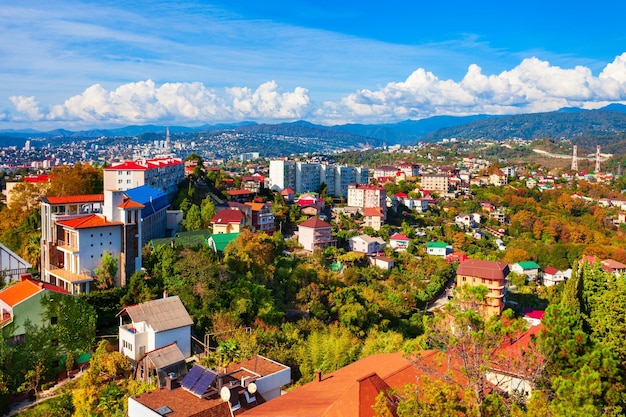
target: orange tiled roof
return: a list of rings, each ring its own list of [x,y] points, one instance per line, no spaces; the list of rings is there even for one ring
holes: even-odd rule
[[[44,201],[48,202],[48,203],[53,205],[64,204],[72,204],[94,202],[104,202],[104,194],[89,194],[87,195],[63,196],[48,196],[44,197]]]
[[[320,382],[314,381],[298,388],[286,394],[246,411],[245,416],[268,417],[288,416],[295,417],[306,417],[310,416],[327,417],[368,417],[374,415],[372,407],[380,389],[384,389],[388,386],[399,387],[409,383],[415,382],[419,371],[400,353],[373,355],[360,360],[327,375],[323,375]],[[392,378],[393,384],[388,382],[387,375]]]
[[[109,222],[105,217],[95,214],[90,215],[78,218],[62,221],[56,223],[63,226],[70,227],[76,229],[80,229],[98,227],[117,225],[121,225],[121,222]]]
[[[142,209],[146,206],[142,204],[129,199],[128,199],[118,206],[118,208],[127,209]]]
[[[16,283],[1,291],[0,292],[0,299],[8,305],[12,307],[45,289],[56,292],[69,294],[68,292],[59,287],[53,286],[53,285],[41,282],[36,282],[29,279],[24,280]]]
[[[380,209],[379,208],[369,207],[364,209],[364,216],[367,217],[384,217],[384,215]]]

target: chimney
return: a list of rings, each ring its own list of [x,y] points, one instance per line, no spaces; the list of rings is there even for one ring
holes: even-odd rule
[[[30,279],[32,279],[32,274],[30,273],[19,274],[19,281],[24,281]]]
[[[179,383],[178,379],[174,373],[170,373],[166,378],[166,388],[168,391],[172,391],[180,386]]]
[[[317,382],[321,382],[322,380],[322,370],[318,370],[320,369],[316,370],[315,369],[316,378]]]

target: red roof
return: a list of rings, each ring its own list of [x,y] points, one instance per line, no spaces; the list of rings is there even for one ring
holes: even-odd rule
[[[95,214],[90,215],[78,218],[62,221],[57,222],[57,224],[75,229],[79,229],[99,227],[117,225],[121,225],[121,222],[111,222],[101,215]]]
[[[504,280],[509,271],[508,263],[482,260],[471,259],[465,261],[458,266],[456,273],[457,275],[468,276],[492,280]]]
[[[1,300],[11,307],[13,307],[19,303],[29,298],[45,289],[51,291],[59,293],[70,294],[62,288],[47,283],[39,282],[29,279],[24,279],[24,280],[16,283],[8,287],[0,292],[0,300]]]
[[[281,190],[281,195],[295,194],[293,193],[295,193],[293,189],[289,188],[287,188],[282,191]]]
[[[104,194],[90,194],[88,195],[62,196],[48,196],[44,197],[44,200],[53,205],[66,204],[88,203],[91,202],[104,202]]]
[[[47,182],[49,179],[47,175],[30,175],[25,177],[24,178],[24,182],[32,183]]]
[[[396,193],[395,196],[398,197],[403,198],[407,198],[408,196],[408,194],[406,193]]]
[[[156,158],[152,159],[133,161],[126,161],[122,162],[114,163],[110,166],[104,169],[108,171],[123,170],[144,170],[153,169],[166,166],[180,165],[184,163],[181,159],[173,158]]]
[[[411,241],[409,240],[411,239],[404,235],[399,233],[396,233],[390,237],[390,240],[405,241]]]
[[[554,275],[555,274],[559,272],[559,270],[558,269],[554,267],[549,266],[544,269],[544,274]]]
[[[312,217],[297,226],[302,227],[317,229],[326,228],[331,228],[332,226],[328,223],[324,222],[324,221],[317,217]]]
[[[234,223],[238,224],[242,222],[244,215],[241,211],[237,210],[222,210],[213,217],[211,221],[212,223],[220,225],[224,225]]]
[[[225,192],[231,196],[240,195],[249,195],[253,194],[251,191],[247,190],[229,190]]]
[[[381,210],[379,208],[369,207],[364,209],[364,216],[367,217],[385,217]]]

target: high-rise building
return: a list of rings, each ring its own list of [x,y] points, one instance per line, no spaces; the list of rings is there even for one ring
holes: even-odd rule
[[[326,195],[347,197],[348,191],[349,184],[367,184],[369,172],[367,168],[318,163],[312,163],[298,162],[286,160],[270,160],[269,176],[271,189],[275,191],[281,191],[287,188],[291,188],[298,194],[317,190],[323,182],[327,187]]]

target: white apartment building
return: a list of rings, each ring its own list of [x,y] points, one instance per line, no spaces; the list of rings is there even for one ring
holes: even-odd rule
[[[177,192],[179,183],[185,179],[184,161],[179,158],[156,158],[131,161],[115,162],[104,169],[104,189],[123,191],[145,185],[155,188],[169,195],[173,195]]]
[[[269,172],[270,188],[274,191],[281,191],[285,189],[290,188],[295,191],[296,189],[296,162],[289,160],[270,160]]]
[[[367,184],[369,179],[369,170],[366,168],[328,164],[299,162],[287,160],[270,160],[269,176],[270,186],[273,191],[281,191],[288,188],[294,189],[295,193],[300,194],[318,189],[322,182],[327,185],[327,195],[347,197],[348,187],[349,184]]]

